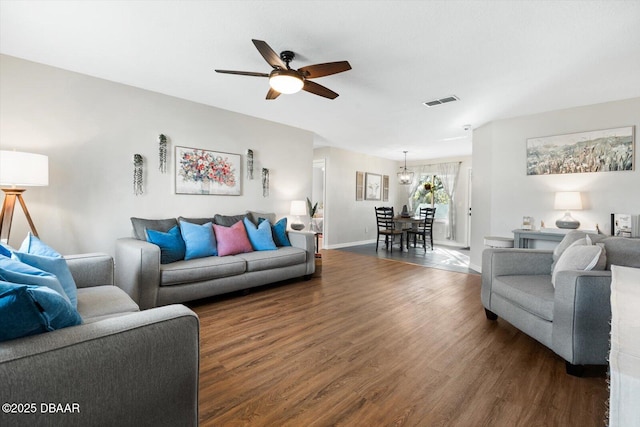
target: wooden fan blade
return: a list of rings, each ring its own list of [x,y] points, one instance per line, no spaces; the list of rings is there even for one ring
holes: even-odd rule
[[[252,39],[252,41],[257,49],[266,61],[268,63],[274,68],[278,68],[287,69],[286,65],[281,59],[277,53],[265,42],[260,40]]]
[[[306,80],[304,83],[303,90],[327,98],[334,99],[340,95],[327,88],[312,81]]]
[[[252,76],[263,77],[269,77],[269,74],[264,73],[252,72],[239,71],[229,70],[220,70],[216,69],[215,71],[219,73],[233,74],[238,75]]]
[[[280,94],[281,93],[277,91],[272,88],[270,88],[266,96],[266,99],[269,100],[276,99]]]
[[[338,61],[340,62],[335,62],[319,64],[312,65],[303,67],[297,70],[301,73],[307,78],[316,78],[334,74],[350,70],[351,67],[348,61]]]

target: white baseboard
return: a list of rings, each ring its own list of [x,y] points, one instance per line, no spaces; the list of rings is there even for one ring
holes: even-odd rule
[[[482,272],[481,270],[481,266],[480,266],[473,264],[469,264],[469,268],[480,273]]]
[[[374,239],[372,240],[361,241],[355,242],[341,243],[332,245],[328,245],[325,249],[337,249],[346,247],[363,245],[368,244],[374,243],[377,241]]]

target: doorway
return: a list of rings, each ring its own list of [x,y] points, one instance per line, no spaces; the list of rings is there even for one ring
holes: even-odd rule
[[[310,230],[317,233],[318,250],[324,248],[324,242],[326,241],[325,224],[326,198],[325,171],[326,163],[326,159],[318,159],[313,161],[312,190],[311,202],[313,207],[317,202],[317,209],[314,217],[310,219]]]

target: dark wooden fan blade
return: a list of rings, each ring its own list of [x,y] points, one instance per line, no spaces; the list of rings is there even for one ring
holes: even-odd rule
[[[233,74],[238,75],[252,76],[263,77],[269,77],[269,74],[264,73],[252,72],[239,71],[227,70],[220,70],[216,69],[215,71],[219,73]]]
[[[252,41],[257,49],[266,61],[268,63],[274,68],[278,68],[287,69],[286,64],[282,61],[277,53],[265,42],[260,40],[252,39]]]
[[[351,67],[348,61],[338,61],[340,62],[335,62],[319,64],[312,65],[303,67],[297,70],[301,73],[307,78],[316,78],[330,75],[350,70]]]
[[[270,88],[266,96],[266,99],[269,100],[276,99],[280,94],[281,93],[277,91],[272,88]]]
[[[340,95],[327,88],[312,81],[306,80],[304,83],[303,90],[327,98],[334,99]]]

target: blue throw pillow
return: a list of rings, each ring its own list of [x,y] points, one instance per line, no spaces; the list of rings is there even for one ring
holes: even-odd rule
[[[145,229],[147,236],[147,241],[160,247],[161,255],[161,264],[166,264],[185,259],[186,246],[180,231],[179,227],[176,225],[167,232]]]
[[[49,288],[57,292],[65,299],[70,302],[59,281],[55,275],[31,266],[13,258],[0,257],[0,281],[4,281],[17,284],[44,286]]]
[[[284,217],[272,225],[272,236],[274,241],[277,246],[291,246],[286,230],[287,228],[287,219],[288,218]],[[259,218],[259,223],[266,220],[264,218]]]
[[[186,260],[210,256],[217,256],[218,254],[216,241],[211,221],[202,225],[190,223],[185,221],[180,221],[180,228],[186,248],[184,260]]]
[[[0,243],[0,256],[11,257],[13,250],[8,246],[2,243]]]
[[[46,287],[22,285],[0,281],[0,333],[0,341],[4,341],[32,335],[81,324],[82,320],[78,313],[67,300],[58,293]]]
[[[262,221],[257,227],[249,218],[245,218],[243,221],[250,242],[254,250],[258,251],[269,250],[273,250],[277,249],[272,236],[271,226],[268,220]]]
[[[13,257],[18,260],[33,267],[52,274],[56,276],[73,307],[77,309],[77,287],[66,261],[61,254],[41,241],[39,238],[29,233],[27,237],[23,242],[19,250],[13,252]]]

